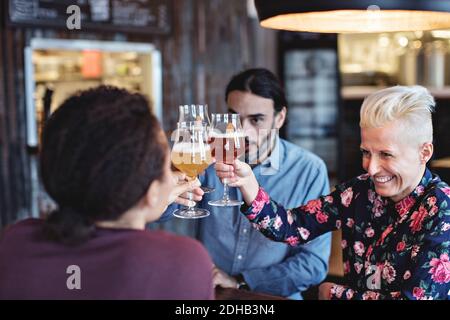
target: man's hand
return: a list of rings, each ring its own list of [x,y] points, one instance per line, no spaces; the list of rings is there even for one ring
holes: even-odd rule
[[[237,288],[238,283],[236,279],[223,271],[216,267],[214,267],[213,270],[213,283],[214,287],[219,286],[225,288]]]
[[[233,164],[228,164],[217,162],[216,161],[215,168],[218,177],[222,179],[226,179],[229,186],[234,187],[239,187],[242,193],[244,200],[249,206],[257,196],[259,185],[253,172],[250,166],[244,162],[238,161],[240,160],[235,160]]]
[[[172,177],[174,181],[175,186],[172,191],[169,197],[169,204],[174,202],[184,206],[195,205],[194,201],[200,201],[204,193],[200,187],[200,181],[197,179],[189,181],[186,179],[186,175],[178,171],[172,171]],[[189,198],[188,192],[192,192],[192,202]]]
[[[335,284],[336,283],[327,282],[323,282],[319,287],[319,291],[318,296],[319,300],[330,300],[331,298],[331,289]]]

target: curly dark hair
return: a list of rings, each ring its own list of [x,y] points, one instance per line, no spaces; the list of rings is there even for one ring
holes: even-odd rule
[[[269,70],[262,68],[251,68],[243,71],[233,76],[226,88],[225,93],[225,101],[227,101],[229,93],[235,90],[248,92],[266,98],[271,99],[274,103],[275,112],[280,112],[285,106],[287,109],[287,100],[285,96],[285,93],[278,78]]]
[[[50,214],[44,225],[44,233],[46,238],[70,245],[80,243],[88,239],[94,230],[94,222],[101,220],[114,220],[134,205],[144,196],[153,180],[162,178],[167,152],[167,144],[164,140],[162,131],[157,119],[151,112],[147,101],[144,96],[114,87],[102,86],[96,88],[80,92],[67,99],[50,117],[43,131],[40,163],[41,175],[45,189],[58,205],[58,209]]]

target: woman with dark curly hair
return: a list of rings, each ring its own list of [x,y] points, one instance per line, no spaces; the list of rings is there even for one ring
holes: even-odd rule
[[[205,249],[195,240],[158,231],[145,230],[145,224],[157,220],[170,202],[176,198],[175,194],[187,191],[198,185],[183,185],[182,190],[174,185],[174,178],[170,170],[169,150],[166,138],[155,116],[151,114],[147,101],[142,95],[130,93],[118,88],[101,86],[75,95],[66,100],[49,119],[44,129],[40,159],[42,180],[46,190],[58,205],[58,209],[50,214],[47,219],[27,219],[8,228],[0,241],[0,299],[213,299],[212,276],[212,263]]]

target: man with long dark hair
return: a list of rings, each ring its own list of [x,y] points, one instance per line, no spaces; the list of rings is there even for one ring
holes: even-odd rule
[[[239,207],[215,207],[208,205],[208,200],[215,200],[222,194],[223,185],[217,177],[213,165],[207,169],[205,176],[201,178],[203,185],[213,186],[217,191],[205,195],[198,205],[211,211],[211,216],[199,221],[197,237],[207,248],[216,266],[214,270],[214,282],[216,286],[242,288],[301,300],[301,292],[319,283],[326,277],[331,243],[329,234],[318,238],[307,245],[292,248],[287,245],[267,240],[239,213]],[[263,186],[273,194],[276,199],[287,206],[297,206],[305,203],[309,200],[329,192],[329,186],[326,167],[323,161],[315,155],[279,137],[278,132],[285,122],[287,111],[287,102],[281,84],[273,73],[266,69],[258,68],[244,71],[234,76],[226,87],[225,98],[230,113],[239,113],[247,139],[246,162],[250,164],[254,173]],[[240,191],[235,188],[230,188],[230,198],[243,199]]]

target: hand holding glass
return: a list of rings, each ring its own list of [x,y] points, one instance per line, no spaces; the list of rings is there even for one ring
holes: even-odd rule
[[[239,114],[212,114],[212,123],[209,137],[212,150],[212,156],[216,158],[217,162],[222,162],[228,164],[232,164],[236,158],[242,157],[245,153],[245,140],[243,130],[240,121]],[[213,206],[238,206],[242,204],[242,201],[230,199],[228,193],[228,186],[227,179],[223,179],[224,189],[223,197],[219,200],[209,201],[208,203]]]
[[[212,163],[211,150],[207,140],[208,131],[206,125],[199,122],[179,122],[177,131],[175,133],[175,142],[172,149],[171,156],[171,160],[174,167],[187,175],[188,179],[194,179],[200,174]],[[193,219],[206,217],[210,214],[209,210],[197,208],[193,205],[185,209],[178,209],[172,213],[175,216],[181,218]],[[189,199],[192,203],[192,193],[189,191]]]
[[[209,116],[208,107],[207,105],[192,104],[190,105],[179,105],[179,118],[178,122],[192,122],[199,121],[206,126],[209,131],[211,123]],[[215,189],[210,187],[202,186],[201,188],[204,193],[209,193],[214,191]]]

